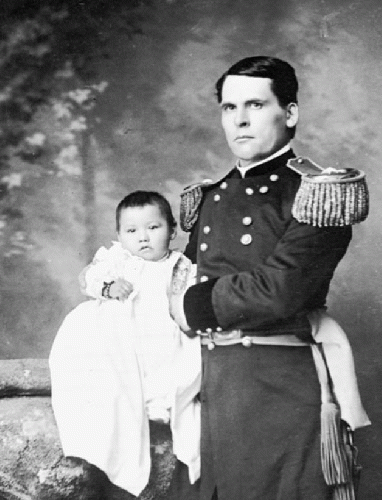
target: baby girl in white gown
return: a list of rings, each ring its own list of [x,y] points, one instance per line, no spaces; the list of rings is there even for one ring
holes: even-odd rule
[[[93,261],[82,273],[82,287],[84,292],[95,299],[83,302],[66,316],[55,338],[49,359],[52,379],[52,403],[65,456],[80,457],[95,465],[105,472],[112,482],[138,496],[148,482],[151,464],[150,457],[149,419],[170,423],[173,437],[173,451],[182,462],[188,465],[190,482],[194,483],[200,475],[200,404],[196,397],[200,389],[201,367],[200,345],[198,338],[190,338],[181,331],[169,314],[169,295],[184,289],[193,278],[192,266],[189,260],[179,252],[170,250],[160,259],[153,261],[132,254],[122,246],[120,242],[114,242],[110,249],[100,248]],[[102,295],[103,283],[111,282],[121,277],[132,284],[133,291],[126,300],[109,300]]]

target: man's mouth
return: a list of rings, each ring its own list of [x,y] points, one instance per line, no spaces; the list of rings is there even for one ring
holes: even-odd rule
[[[243,142],[248,140],[253,139],[253,136],[243,135],[239,136],[238,135],[235,139],[235,142]]]

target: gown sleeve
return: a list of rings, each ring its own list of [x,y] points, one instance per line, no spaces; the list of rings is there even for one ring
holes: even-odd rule
[[[79,276],[80,289],[83,294],[89,297],[97,299],[103,299],[102,290],[104,283],[110,282],[116,279],[114,265],[110,250],[104,247],[101,247],[96,253],[93,259],[93,261],[82,270]]]

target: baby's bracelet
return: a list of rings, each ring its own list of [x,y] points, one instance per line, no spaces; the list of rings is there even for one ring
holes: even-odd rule
[[[112,282],[104,282],[104,285],[102,289],[102,294],[101,292],[102,297],[109,299],[113,299],[112,298],[110,294],[110,288],[114,281],[110,281]]]

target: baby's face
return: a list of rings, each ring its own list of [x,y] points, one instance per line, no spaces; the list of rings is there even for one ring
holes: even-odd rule
[[[134,255],[139,256],[146,260],[155,261],[159,260],[167,254],[169,247],[169,243],[172,235],[167,221],[161,213],[157,205],[152,204],[139,207],[129,207],[122,210],[120,216],[120,229],[118,234],[118,238],[123,248],[127,250]]]

